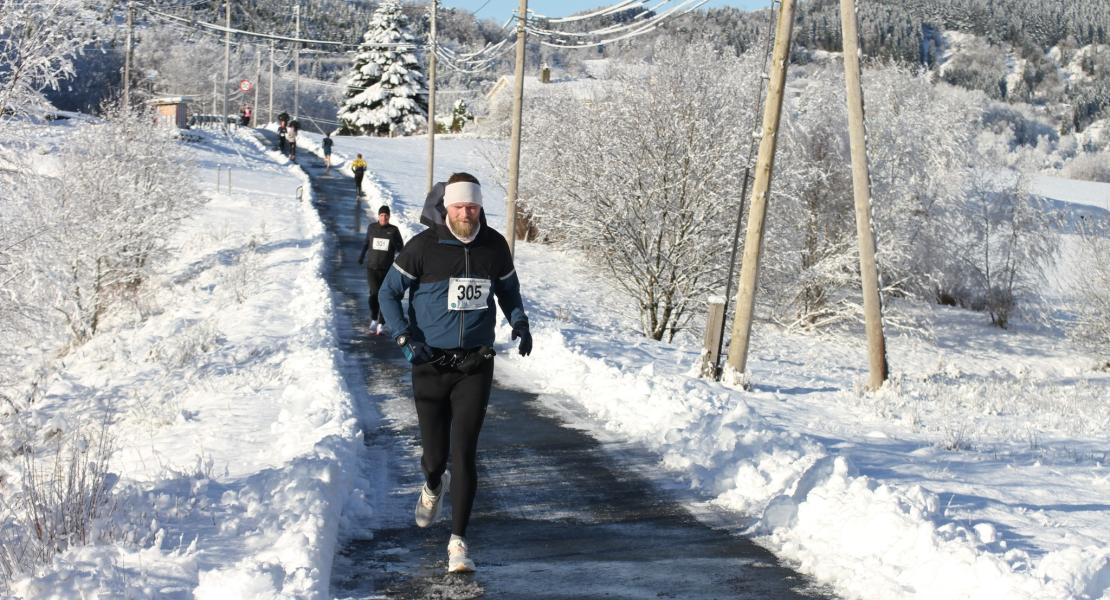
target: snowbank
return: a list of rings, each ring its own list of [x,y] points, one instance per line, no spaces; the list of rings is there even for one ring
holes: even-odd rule
[[[11,590],[23,598],[121,597],[138,598],[326,598],[343,506],[366,483],[358,479],[362,432],[339,370],[342,360],[335,341],[330,291],[322,276],[327,237],[310,201],[311,188],[303,172],[247,134],[229,138],[203,132],[200,145],[182,145],[182,156],[196,165],[197,192],[209,201],[184,227],[173,243],[179,250],[152,283],[144,318],[127,314],[67,359],[65,377],[52,387],[36,418],[58,422],[107,421],[118,448],[111,469],[121,477],[113,490],[117,504],[103,544],[71,548],[35,576],[16,581]],[[303,186],[306,201],[296,201],[296,189]]]
[[[1110,587],[1110,474],[1106,472],[1109,377],[1088,371],[1093,362],[1048,333],[1000,331],[965,311],[940,310],[934,316],[939,334],[932,342],[894,336],[887,343],[897,378],[913,382],[875,396],[855,392],[868,364],[860,341],[835,337],[821,339],[783,334],[772,328],[756,327],[749,364],[756,380],[751,392],[732,389],[693,377],[699,349],[646,341],[635,332],[634,312],[582,258],[518,241],[517,264],[536,342],[534,355],[522,359],[512,351],[507,324],[498,329],[500,381],[539,393],[544,402],[568,421],[604,437],[636,442],[658,453],[661,467],[715,504],[735,511],[737,525],[805,572],[851,598],[1102,598]],[[394,222],[412,227],[419,214],[424,178],[422,140],[337,139],[337,150],[364,152],[394,205]],[[500,153],[497,143],[460,139],[439,142],[437,176],[467,169],[485,182],[486,210],[493,227],[504,228],[503,191],[496,186],[498,167],[485,159]]]

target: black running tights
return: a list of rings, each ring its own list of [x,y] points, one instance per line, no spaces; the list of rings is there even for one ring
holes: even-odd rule
[[[379,300],[378,296],[381,285],[388,273],[388,270],[368,269],[367,274],[369,289],[369,305],[371,320],[381,323],[383,318],[381,314]]]
[[[471,374],[433,364],[413,366],[413,388],[422,442],[423,455],[420,463],[430,489],[438,488],[447,466],[449,448],[452,466],[450,494],[452,500],[453,534],[461,536],[465,535],[477,488],[477,471],[476,460],[478,439],[488,404],[492,384],[494,360],[490,359],[477,371]]]

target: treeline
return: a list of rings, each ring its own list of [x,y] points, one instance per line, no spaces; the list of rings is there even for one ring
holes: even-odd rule
[[[1110,113],[1110,52],[1090,52],[1094,45],[1110,43],[1110,2],[999,0],[902,0],[896,3],[860,2],[858,7],[861,50],[870,58],[936,70],[944,81],[961,87],[980,90],[993,99],[1049,105],[1061,131],[1082,130],[1093,121]],[[530,35],[526,68],[532,73],[545,64],[571,76],[583,73],[583,60],[595,58],[650,60],[660,38],[690,44],[701,43],[740,54],[765,47],[770,31],[770,12],[722,7],[697,12],[667,21],[657,31],[603,47],[577,50],[547,47]],[[115,27],[110,36],[98,38],[77,61],[78,76],[51,94],[61,107],[93,111],[105,95],[104,88],[118,91],[122,59],[123,28]],[[304,37],[359,43],[379,2],[372,0],[302,0],[301,30]],[[818,51],[840,52],[839,0],[806,0],[797,5],[793,61],[807,63]],[[468,52],[515,35],[511,28],[460,9],[441,7],[438,27],[443,45]],[[294,26],[289,0],[258,0],[233,3],[232,26],[241,29],[292,35]],[[498,77],[512,72],[513,52],[505,52],[482,73],[463,73],[441,64],[440,84],[453,89],[487,90]],[[302,57],[302,75],[337,82],[350,67],[350,57],[331,48],[318,48]],[[219,24],[225,20],[220,0],[189,1],[159,4],[164,11]],[[579,32],[620,24],[634,18],[645,18],[644,9],[632,9],[603,17],[558,26],[562,31]],[[945,30],[974,34],[978,38],[940,68],[945,46]],[[427,4],[405,4],[404,11],[418,41],[425,38],[429,25]],[[172,26],[148,15],[141,18],[139,38],[160,36],[156,32]],[[222,34],[207,32],[187,36],[205,46],[222,46]],[[1076,59],[1081,75],[1064,81],[1060,67]],[[162,69],[146,84],[157,89],[157,78],[169,75]],[[327,104],[332,99],[322,92],[311,100]],[[279,43],[278,54],[288,57],[291,47]],[[186,62],[183,58],[154,61],[163,64]],[[191,91],[203,95],[210,85]],[[171,27],[180,35],[181,25]]]

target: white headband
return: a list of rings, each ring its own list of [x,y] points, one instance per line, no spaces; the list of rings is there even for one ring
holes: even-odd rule
[[[482,195],[480,185],[471,182],[463,181],[453,183],[449,184],[445,187],[444,202],[445,207],[460,203],[469,203],[482,206]]]

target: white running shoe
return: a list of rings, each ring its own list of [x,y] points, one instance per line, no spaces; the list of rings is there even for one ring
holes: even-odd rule
[[[445,491],[449,489],[450,479],[450,472],[445,472],[442,477],[438,492],[434,493],[428,488],[427,483],[421,486],[421,490],[415,510],[415,520],[418,527],[426,527],[433,523],[437,518]]]
[[[448,565],[447,569],[449,573],[470,573],[475,571],[475,565],[468,555],[468,547],[464,539],[453,534],[448,546]]]
[[[369,332],[373,334],[374,333],[376,332],[376,328],[378,327],[378,322],[375,320],[371,320],[371,321],[369,325]]]
[[[376,328],[376,335],[381,335],[383,334],[384,326],[382,323],[377,323]]]

